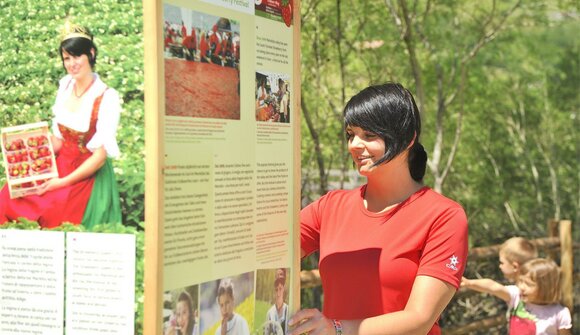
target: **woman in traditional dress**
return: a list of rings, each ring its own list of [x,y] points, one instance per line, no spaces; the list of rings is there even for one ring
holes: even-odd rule
[[[36,221],[44,228],[56,227],[65,222],[84,225],[90,227],[98,223],[120,223],[121,217],[118,191],[110,159],[119,156],[119,150],[116,135],[121,109],[121,101],[117,91],[109,87],[93,72],[97,57],[97,49],[90,31],[84,27],[67,23],[62,35],[59,50],[63,65],[68,75],[61,79],[53,108],[52,139],[58,173],[58,177],[46,181],[39,189],[37,194],[14,199],[10,199],[7,184],[0,192],[0,225],[21,217]]]

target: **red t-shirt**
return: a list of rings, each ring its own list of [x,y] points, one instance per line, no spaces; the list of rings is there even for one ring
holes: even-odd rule
[[[191,34],[193,47],[194,49],[197,48],[197,43],[196,32],[194,28],[192,28]]]
[[[221,48],[221,43],[216,43],[216,47],[213,54],[215,56],[219,56],[221,54],[222,46]]]
[[[193,37],[190,35],[183,39],[182,44],[185,48],[190,49],[194,49],[195,47],[194,40],[193,42]]]
[[[216,45],[220,43],[220,40],[215,32],[213,34],[209,36],[209,41],[210,45],[216,44]]]
[[[425,275],[434,277],[458,287],[464,270],[467,256],[467,220],[462,206],[426,187],[422,188],[400,204],[384,213],[373,213],[364,208],[363,196],[366,185],[354,190],[333,190],[301,210],[301,248],[308,254],[320,250],[319,266],[324,294],[323,314],[328,318],[339,319],[361,319],[403,310],[408,300],[416,275]],[[440,334],[439,326],[435,324],[429,334]]]
[[[205,38],[205,37],[200,40],[200,58],[207,57],[207,52],[209,48],[209,46]]]

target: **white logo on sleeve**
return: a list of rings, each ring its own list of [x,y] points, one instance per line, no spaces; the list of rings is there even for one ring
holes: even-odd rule
[[[446,264],[446,268],[447,267],[453,270],[457,271],[457,265],[459,264],[458,257],[457,258],[454,254],[450,259],[449,257],[450,263]]]

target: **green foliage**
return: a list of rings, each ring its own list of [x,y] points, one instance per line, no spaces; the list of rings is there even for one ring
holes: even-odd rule
[[[411,90],[419,101],[418,87],[423,87],[421,140],[433,165],[437,140],[437,121],[441,120],[441,159],[438,170],[428,167],[424,182],[432,187],[437,181],[437,174],[450,157],[455,134],[460,126],[461,137],[448,174],[441,186],[443,194],[463,204],[468,216],[471,246],[482,246],[502,243],[506,237],[517,235],[531,238],[546,237],[546,224],[549,218],[570,219],[576,223],[580,221],[580,176],[577,169],[580,152],[579,114],[580,98],[578,87],[580,81],[577,6],[571,1],[405,1],[323,1],[305,0],[301,4],[302,28],[302,131],[303,206],[319,196],[310,186],[319,182],[315,142],[317,135],[325,169],[350,169],[343,138],[341,111],[350,96],[369,85],[390,81],[400,82]],[[302,290],[302,304],[306,307],[321,307],[320,291]],[[496,263],[478,268],[486,275],[495,276]],[[303,260],[303,268],[317,268],[316,256]],[[311,118],[315,134],[306,123],[307,115]],[[574,240],[580,239],[579,231],[574,231]],[[405,9],[410,26],[404,19]],[[414,50],[414,60],[408,50]]]
[[[475,2],[471,1],[417,2],[375,2],[362,0],[336,6],[341,2],[305,0],[302,5],[302,96],[305,114],[309,113],[321,144],[321,150],[326,169],[349,168],[342,132],[341,110],[350,96],[368,85],[388,81],[399,81],[416,93],[421,83],[424,92],[422,140],[432,160],[436,141],[435,132],[440,93],[448,102],[442,115],[442,165],[448,160],[460,113],[462,118],[460,142],[448,175],[442,186],[443,193],[463,204],[469,216],[472,244],[479,245],[498,243],[507,235],[543,236],[547,219],[554,217],[580,220],[577,164],[579,152],[578,117],[580,73],[578,69],[578,44],[574,36],[580,25],[568,2]],[[306,185],[317,182],[318,169],[311,130],[303,120],[302,163]],[[410,43],[414,49],[418,66],[412,66],[407,44],[402,35],[404,25],[402,3],[406,4],[411,26]],[[433,185],[436,177],[429,168],[425,183]],[[305,203],[316,197],[305,188]],[[414,76],[417,71],[421,77],[421,82]],[[465,81],[461,81],[462,65]]]
[[[263,331],[262,327],[266,321],[267,312],[272,305],[264,301],[256,300],[255,305],[255,318],[254,323],[255,327],[253,330],[252,334],[263,334],[264,331]]]

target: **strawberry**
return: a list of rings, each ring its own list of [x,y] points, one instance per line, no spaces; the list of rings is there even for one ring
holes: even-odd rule
[[[525,308],[524,304],[520,301],[516,307],[512,312],[510,319],[509,326],[509,335],[536,335],[536,325],[535,323],[536,317],[528,312]]]
[[[50,155],[50,151],[49,151],[48,147],[40,147],[38,151],[39,151],[39,157],[45,157]]]
[[[36,147],[38,145],[38,141],[37,141],[36,137],[32,136],[34,137],[29,137],[27,141],[27,145],[30,147]]]
[[[515,316],[511,316],[509,324],[509,334],[520,335],[536,335],[536,326],[534,321],[532,320]]]
[[[38,137],[37,138],[38,145],[44,145],[48,144],[48,140],[46,136],[42,135]]]
[[[292,0],[281,0],[281,14],[285,24],[289,27],[291,26],[292,20]]]

